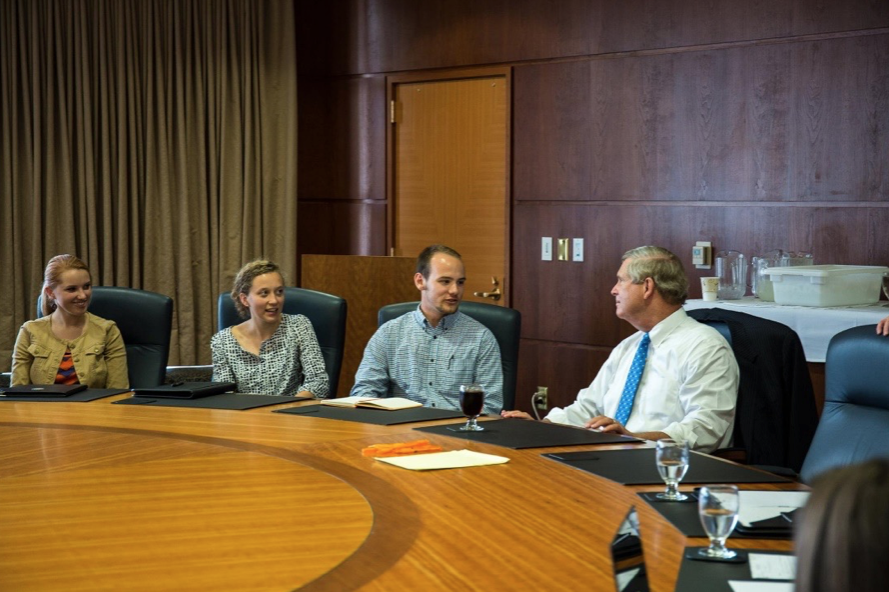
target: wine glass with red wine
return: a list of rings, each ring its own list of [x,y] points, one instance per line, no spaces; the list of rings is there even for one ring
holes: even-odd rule
[[[459,400],[462,412],[468,417],[467,423],[456,430],[458,431],[482,431],[485,429],[477,424],[477,418],[482,412],[484,401],[484,390],[482,386],[478,384],[469,384],[465,385],[461,385],[460,390]]]

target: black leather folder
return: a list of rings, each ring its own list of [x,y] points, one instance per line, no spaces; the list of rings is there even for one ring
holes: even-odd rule
[[[68,385],[56,384],[38,385],[32,384],[12,387],[6,387],[0,388],[0,392],[3,396],[24,397],[54,397],[63,398],[85,390],[88,388],[86,384],[78,384]]]
[[[227,392],[234,391],[237,385],[231,382],[184,382],[180,383],[168,384],[150,388],[142,388],[134,389],[134,397],[156,398],[177,399],[197,399]]]
[[[645,485],[664,484],[657,470],[654,447],[643,449],[570,452],[562,452],[555,454],[544,454],[544,456],[625,485]],[[786,483],[791,481],[781,476],[732,463],[701,453],[691,452],[688,472],[682,480],[682,484],[731,483]]]
[[[514,418],[503,418],[479,423],[484,427],[484,431],[461,432],[453,430],[465,423],[413,428],[416,430],[515,449],[593,444],[628,443],[640,443],[641,439],[559,424]]]
[[[341,420],[380,425],[393,425],[405,423],[450,419],[463,416],[462,412],[437,408],[417,407],[392,411],[379,409],[361,408],[346,408],[323,405],[312,405],[284,409],[273,411],[279,413],[327,419]]]
[[[644,499],[657,511],[683,534],[690,537],[703,537],[707,536],[701,524],[698,513],[697,496],[696,492],[685,492],[689,497],[689,503],[682,503],[663,501],[656,498],[654,493],[638,493]],[[746,527],[739,522],[730,536],[732,538],[745,538],[791,540],[793,536],[793,511],[776,517],[752,523]]]
[[[116,401],[112,404],[191,408],[220,409],[227,410],[244,410],[273,405],[277,405],[302,400],[312,399],[310,397],[228,393],[222,393],[195,399],[169,398],[144,396],[140,397],[135,396]]]

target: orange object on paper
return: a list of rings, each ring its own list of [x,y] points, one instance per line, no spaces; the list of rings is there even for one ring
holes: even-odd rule
[[[377,444],[367,447],[362,450],[362,455],[366,457],[375,457],[402,456],[443,451],[443,447],[432,444],[426,439],[413,441],[400,443],[386,444]]]

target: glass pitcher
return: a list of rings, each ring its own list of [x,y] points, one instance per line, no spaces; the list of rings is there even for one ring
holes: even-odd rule
[[[787,254],[781,249],[777,249],[769,251],[758,257],[753,257],[751,264],[751,281],[750,286],[753,294],[762,301],[774,302],[774,291],[767,269],[783,265],[784,256]]]
[[[719,283],[717,295],[720,300],[731,300],[743,298],[747,288],[747,264],[745,256],[741,252],[733,250],[727,250],[717,253],[716,260],[716,275],[719,279]]]

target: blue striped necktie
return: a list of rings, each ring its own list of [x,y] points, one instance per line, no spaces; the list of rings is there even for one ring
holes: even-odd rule
[[[625,386],[614,419],[619,423],[625,426],[633,407],[635,397],[645,366],[650,339],[649,333],[645,333],[639,345],[632,362]]]

